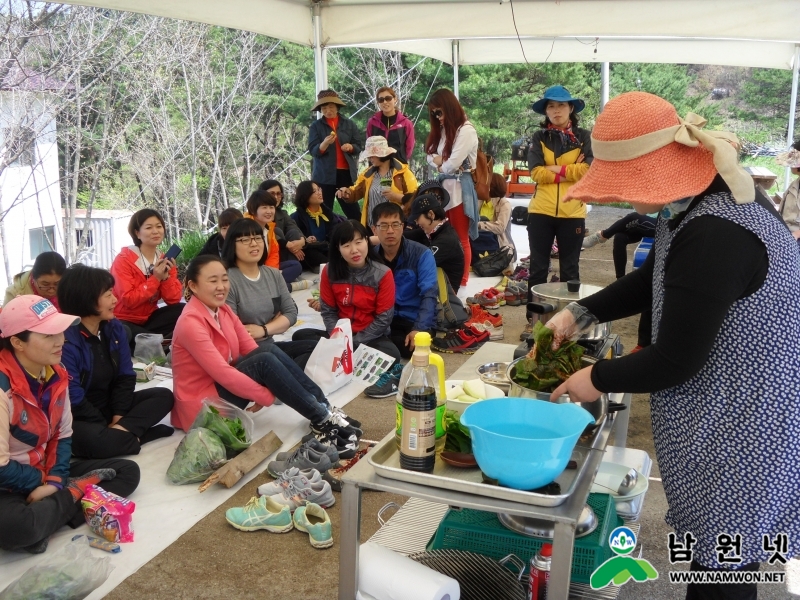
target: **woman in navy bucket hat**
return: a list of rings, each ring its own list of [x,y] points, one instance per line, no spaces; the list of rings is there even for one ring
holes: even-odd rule
[[[528,160],[531,176],[538,186],[528,206],[528,232],[531,258],[529,288],[547,281],[551,250],[554,239],[558,244],[560,275],[562,282],[579,278],[579,259],[585,228],[586,207],[580,200],[565,202],[564,197],[570,187],[586,173],[593,158],[589,131],[578,128],[578,114],[586,106],[582,99],[572,97],[568,90],[562,86],[552,86],[545,91],[542,98],[532,104],[532,110],[545,116],[538,130],[534,133],[529,147]]]

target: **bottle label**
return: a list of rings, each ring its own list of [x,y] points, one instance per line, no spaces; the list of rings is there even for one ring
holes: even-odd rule
[[[443,403],[437,406],[436,411],[435,436],[436,440],[445,435],[444,418],[447,404]],[[401,401],[396,401],[396,436],[399,437],[402,435],[402,421],[403,409]]]
[[[402,417],[402,429],[401,454],[413,457],[427,457],[433,455],[435,451],[436,411],[415,411],[404,409]]]

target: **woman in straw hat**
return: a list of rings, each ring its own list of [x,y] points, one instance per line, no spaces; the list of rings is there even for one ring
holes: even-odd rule
[[[371,166],[359,175],[358,179],[352,187],[344,187],[337,191],[337,197],[352,203],[364,198],[364,202],[360,218],[361,223],[366,226],[372,226],[372,210],[376,205],[389,201],[401,205],[403,195],[416,191],[418,183],[413,173],[407,165],[396,158],[396,150],[388,145],[387,140],[382,136],[373,136],[367,139],[365,149],[360,155],[360,159],[369,159]]]
[[[357,157],[361,149],[363,139],[355,123],[339,113],[340,107],[346,105],[334,90],[321,90],[311,112],[321,111],[323,117],[314,121],[309,128],[308,152],[313,156],[312,179],[319,184],[323,191],[324,204],[333,210],[337,188],[351,186],[357,177],[358,172]],[[357,205],[344,203],[340,198],[340,205],[348,219],[359,219],[360,213]]]
[[[637,353],[580,370],[554,391],[552,398],[568,392],[574,401],[594,401],[604,392],[651,393],[651,411],[656,452],[668,504],[666,522],[675,528],[679,543],[693,538],[692,571],[727,569],[757,570],[760,562],[774,559],[774,547],[787,558],[800,553],[800,403],[800,354],[796,351],[800,332],[800,253],[792,236],[768,199],[756,191],[751,178],[738,164],[733,134],[702,130],[705,120],[691,113],[682,120],[669,102],[644,92],[630,92],[611,100],[598,118],[592,134],[594,161],[587,174],[566,195],[601,203],[628,200],[640,214],[660,211],[653,250],[642,267],[593,295],[569,306],[549,322],[559,340],[576,334],[576,322],[609,321],[631,316],[653,307],[652,344]],[[689,585],[687,598],[756,598],[756,584]],[[724,533],[732,537],[733,546],[717,538]],[[787,547],[774,542],[788,534]]]

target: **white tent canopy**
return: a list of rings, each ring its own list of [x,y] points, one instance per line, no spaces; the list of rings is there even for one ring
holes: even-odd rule
[[[323,0],[315,4],[307,0],[82,0],[75,3],[164,16],[247,30],[310,46],[315,46],[315,25],[312,13],[318,14],[320,47],[364,45],[418,54],[452,62],[451,40],[459,40],[459,64],[524,62],[516,30],[522,38],[528,62],[574,62],[656,62],[734,65],[790,69],[796,43],[800,43],[800,0],[631,0],[516,0],[512,2],[493,0]]]

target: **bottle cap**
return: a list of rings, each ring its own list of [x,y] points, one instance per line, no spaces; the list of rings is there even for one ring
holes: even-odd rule
[[[549,543],[545,543],[540,550],[539,553],[542,557],[551,557],[552,555],[552,545]]]
[[[431,336],[428,332],[419,332],[415,335],[414,340],[415,346],[430,346],[432,341]]]

